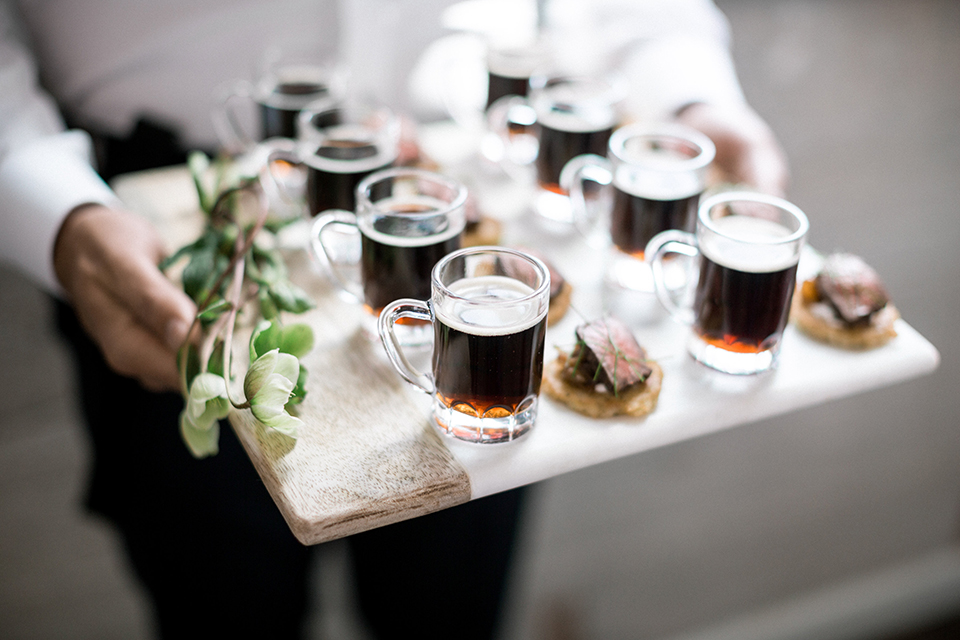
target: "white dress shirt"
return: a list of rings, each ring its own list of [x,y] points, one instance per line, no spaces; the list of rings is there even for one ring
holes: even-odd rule
[[[213,149],[217,142],[211,118],[217,88],[241,78],[252,79],[265,50],[270,47],[311,53],[337,62],[349,71],[351,90],[375,97],[415,116],[434,117],[443,109],[444,73],[431,71],[430,44],[454,30],[485,32],[509,21],[496,17],[503,0],[470,0],[466,6],[487,3],[484,15],[494,16],[493,25],[457,22],[457,16],[479,14],[444,10],[452,0],[152,0],[25,0],[0,2],[0,260],[14,264],[49,292],[60,292],[52,267],[53,244],[64,216],[80,203],[116,204],[116,199],[91,166],[91,141],[83,131],[66,129],[56,105],[79,126],[124,137],[141,116],[175,128],[186,146]],[[728,25],[710,0],[552,0],[542,8],[544,25],[554,32],[555,58],[572,69],[590,71],[616,64],[632,82],[628,106],[638,117],[663,117],[684,104],[697,101],[718,103],[743,100],[730,57]]]

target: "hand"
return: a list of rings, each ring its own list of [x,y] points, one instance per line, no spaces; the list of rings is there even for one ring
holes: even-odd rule
[[[786,157],[778,141],[767,123],[747,105],[721,107],[705,103],[694,103],[681,110],[677,121],[699,130],[710,138],[716,146],[715,166],[720,172],[722,180],[734,183],[745,183],[763,192],[779,196],[785,195],[789,180],[789,171]]]
[[[150,390],[179,390],[180,386],[175,354],[186,338],[196,312],[194,303],[156,268],[164,253],[163,244],[154,226],[134,213],[91,204],[78,207],[69,214],[60,229],[54,249],[54,266],[56,274],[86,331],[100,348],[109,366],[120,374],[134,378]]]

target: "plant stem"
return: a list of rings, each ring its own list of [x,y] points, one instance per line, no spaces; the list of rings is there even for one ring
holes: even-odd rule
[[[255,223],[245,236],[237,236],[237,246],[231,259],[231,265],[233,269],[233,278],[226,300],[232,304],[228,317],[224,339],[224,376],[226,383],[227,399],[236,409],[249,408],[249,398],[238,402],[232,398],[230,389],[232,357],[232,341],[238,312],[241,306],[244,290],[245,257],[252,246],[256,236],[265,224],[268,212],[268,204],[263,193],[258,191],[260,209]]]
[[[183,394],[187,395],[189,391],[187,383],[188,348],[190,343],[190,337],[198,326],[200,321],[200,314],[212,303],[230,273],[234,271],[234,286],[242,290],[243,272],[243,256],[249,251],[256,235],[264,226],[269,210],[265,195],[258,189],[256,179],[244,181],[240,186],[225,191],[219,195],[211,210],[210,218],[212,222],[221,211],[228,198],[237,193],[247,190],[257,190],[259,206],[258,216],[254,225],[246,235],[242,244],[237,240],[238,245],[230,261],[200,305],[179,353],[180,359],[180,373]],[[232,337],[240,297],[239,293],[235,296],[229,318],[227,337]],[[230,352],[228,339],[225,343],[224,364],[224,373],[229,398]],[[223,327],[217,326],[215,331],[211,331],[209,335],[215,338],[208,344],[212,344]],[[201,368],[205,371],[207,366],[206,359],[201,359]]]

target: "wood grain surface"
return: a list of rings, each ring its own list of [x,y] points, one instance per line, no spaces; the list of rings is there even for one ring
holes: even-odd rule
[[[317,303],[317,308],[301,316],[284,316],[287,322],[306,322],[312,326],[316,340],[314,349],[301,360],[308,371],[307,394],[299,413],[304,423],[297,441],[262,427],[247,410],[231,413],[230,423],[295,536],[304,544],[314,544],[454,506],[472,498],[469,476],[451,454],[429,415],[429,397],[412,389],[389,364],[379,342],[371,340],[360,328],[362,311],[358,305],[343,301],[304,250],[296,248],[285,249],[293,280]],[[200,217],[188,172],[183,167],[139,174],[113,186],[129,206],[153,219],[173,249],[194,239],[200,230]],[[243,358],[247,338],[239,331],[235,340],[236,357]]]
[[[299,410],[304,424],[296,441],[259,426],[248,410],[234,412],[229,418],[239,438],[296,537],[305,544],[313,544],[425,514],[468,501],[471,496],[469,477],[447,448],[430,417],[428,397],[412,390],[387,361],[380,344],[362,331],[360,307],[341,300],[302,252],[292,252],[289,259],[296,280],[318,304],[315,310],[288,320],[310,323],[317,339],[313,350],[301,360],[308,370],[307,395]]]

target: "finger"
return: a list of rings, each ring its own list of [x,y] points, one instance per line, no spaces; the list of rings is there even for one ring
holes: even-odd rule
[[[123,229],[123,239],[115,238],[104,240],[99,237],[96,249],[89,254],[95,266],[91,273],[99,285],[158,339],[172,349],[177,349],[186,338],[196,312],[195,304],[181,289],[164,276],[156,266],[165,254],[163,244],[153,227],[139,216],[125,212],[110,212],[114,230]]]
[[[196,308],[192,300],[178,287],[164,276],[155,265],[144,256],[127,264],[124,273],[114,280],[111,287],[113,295],[121,301],[142,326],[146,328],[161,342],[171,349],[177,350],[185,340],[196,313]]]
[[[55,261],[60,278],[75,304],[84,304],[83,296],[77,289],[99,288],[109,293],[121,307],[170,348],[176,348],[184,340],[195,313],[193,302],[160,272],[156,266],[164,254],[164,246],[154,227],[144,218],[129,212],[95,205],[78,208],[65,221],[58,240]]]
[[[89,287],[83,289],[82,306],[77,309],[82,324],[100,348],[108,365],[122,375],[136,379],[146,387],[155,390],[177,390],[179,386],[179,376],[176,364],[176,352],[165,345],[150,330],[143,326],[125,306],[111,295],[98,287]]]

